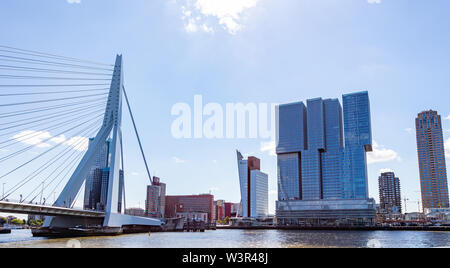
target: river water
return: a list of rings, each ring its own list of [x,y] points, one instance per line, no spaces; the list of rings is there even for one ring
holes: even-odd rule
[[[261,230],[226,230],[208,231],[204,233],[162,233],[142,234],[125,235],[114,237],[97,237],[74,239],[51,239],[33,238],[30,230],[13,230],[11,234],[0,234],[0,248],[5,247],[58,248],[65,247],[100,248],[201,248],[205,247],[212,248],[283,248],[338,247],[359,247],[408,248],[450,247],[450,232],[418,232],[400,231],[396,232],[378,231],[295,231]]]

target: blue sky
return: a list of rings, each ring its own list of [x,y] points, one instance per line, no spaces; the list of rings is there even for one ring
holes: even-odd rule
[[[376,144],[369,168],[370,195],[378,200],[377,178],[381,169],[393,169],[401,179],[403,195],[413,201],[421,200],[414,126],[415,115],[425,109],[436,109],[445,119],[450,113],[448,106],[450,78],[450,18],[448,14],[450,2],[446,0],[422,1],[414,0],[151,0],[120,1],[116,0],[42,0],[38,1],[4,0],[0,2],[0,44],[105,62],[113,63],[116,53],[124,54],[126,85],[152,172],[161,177],[168,185],[168,194],[194,194],[212,192],[217,198],[235,202],[240,201],[235,149],[262,158],[262,168],[270,177],[270,206],[273,213],[276,194],[276,158],[262,148],[261,144],[271,140],[253,139],[212,140],[204,139],[174,139],[171,134],[171,125],[175,117],[171,115],[172,106],[180,101],[193,105],[194,95],[201,94],[205,103],[214,102],[224,105],[229,102],[282,103],[305,100],[316,97],[339,97],[343,94],[368,89],[371,99],[373,134]],[[144,205],[146,177],[129,119],[125,117],[124,122],[128,201],[131,206]],[[445,139],[450,138],[450,120],[444,120]],[[408,211],[417,210],[417,204],[408,203]]]

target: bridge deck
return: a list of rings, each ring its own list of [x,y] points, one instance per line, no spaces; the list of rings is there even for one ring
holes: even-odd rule
[[[106,213],[101,212],[89,211],[73,209],[57,207],[37,205],[31,204],[18,203],[6,202],[0,202],[0,212],[6,213],[25,214],[37,215],[48,216],[67,216],[74,217],[97,218],[104,218]]]

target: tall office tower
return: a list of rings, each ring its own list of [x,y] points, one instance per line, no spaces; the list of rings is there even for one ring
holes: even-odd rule
[[[109,166],[109,155],[110,145],[111,141],[109,139],[103,146],[100,152],[97,154],[95,162],[91,169],[90,173],[86,179],[85,187],[84,204],[84,209],[89,210],[97,210],[97,205],[100,201],[101,196],[102,174],[102,169]],[[89,141],[89,147],[93,141],[93,137]]]
[[[344,113],[345,147],[342,183],[343,199],[367,199],[369,195],[368,186],[367,161],[367,152],[372,152],[372,140],[370,106],[368,92],[360,92],[358,93],[343,95]]]
[[[418,148],[419,165],[421,181],[422,199],[424,211],[426,209],[441,208],[449,208],[449,199],[447,175],[445,153],[442,126],[441,117],[436,111],[431,110],[420,113],[416,119],[417,144]]]
[[[383,211],[387,214],[401,214],[402,212],[401,190],[400,181],[398,177],[396,177],[394,172],[383,172],[379,178],[379,186],[380,206]]]
[[[239,151],[237,151],[239,176],[241,193],[242,215],[245,218],[265,218],[268,214],[268,175],[260,171],[260,160],[255,157],[249,157],[246,161]]]
[[[278,198],[280,201],[297,200],[303,199],[302,174],[302,156],[301,152],[307,148],[307,114],[305,105],[300,102],[299,103],[295,103],[277,106],[276,111],[277,124],[276,131],[276,151],[278,155]]]
[[[166,184],[161,182],[159,177],[153,177],[153,185],[149,185],[147,188],[146,209],[146,215],[149,217],[164,218],[165,214],[166,192]]]
[[[277,139],[278,171],[279,199],[277,203],[277,217],[280,224],[297,224],[301,223],[316,224],[321,221],[335,222],[344,219],[351,219],[357,222],[373,222],[375,217],[374,200],[368,200],[366,152],[371,150],[371,136],[369,98],[367,92],[343,95],[344,105],[344,113],[338,99],[325,99],[319,98],[308,100],[306,107],[302,102],[282,105],[278,106],[276,110],[277,126]]]

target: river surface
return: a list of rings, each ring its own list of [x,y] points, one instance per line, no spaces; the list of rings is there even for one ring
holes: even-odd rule
[[[113,237],[97,237],[73,239],[51,239],[33,238],[30,230],[13,230],[11,234],[0,234],[0,248],[9,247],[53,248],[70,247],[95,248],[202,248],[274,248],[353,247],[411,248],[450,247],[450,232],[421,232],[399,231],[395,232],[381,231],[294,231],[268,230],[226,230],[208,231],[204,233],[162,233],[142,234],[125,235]]]

